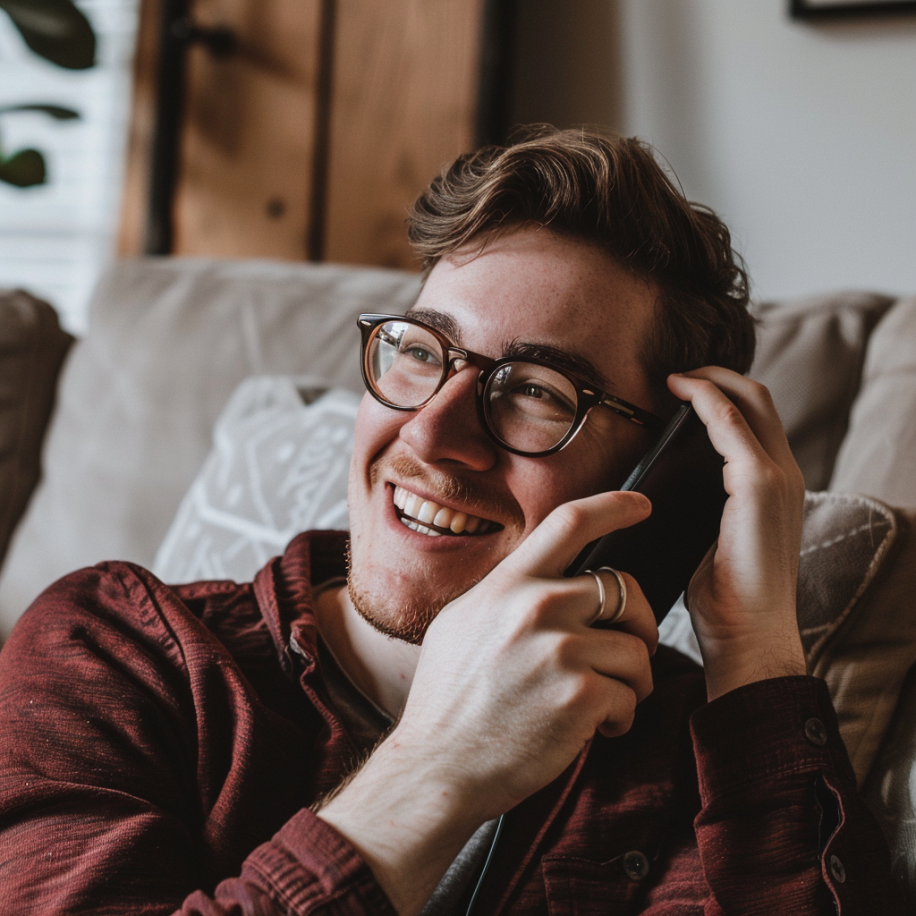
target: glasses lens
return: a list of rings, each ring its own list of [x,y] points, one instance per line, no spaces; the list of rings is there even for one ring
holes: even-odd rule
[[[443,351],[438,339],[425,329],[408,321],[388,321],[377,328],[368,345],[366,363],[370,382],[377,393],[385,400],[399,407],[412,408],[423,404],[435,393],[443,372]]]
[[[501,366],[491,375],[484,393],[484,408],[491,430],[504,444],[520,451],[534,453],[545,451],[558,444],[567,434],[574,424],[577,411],[577,394],[574,384],[561,373],[547,367],[525,361],[515,361]]]

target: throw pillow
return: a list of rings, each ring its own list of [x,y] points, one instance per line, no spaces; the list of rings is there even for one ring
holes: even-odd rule
[[[347,529],[346,491],[355,420],[360,397],[344,388],[325,390],[322,381],[305,377],[254,377],[243,382],[233,394],[216,423],[213,434],[214,448],[184,499],[154,562],[153,570],[165,581],[179,583],[202,579],[231,579],[247,582],[273,556],[279,554],[297,533],[311,529]]]
[[[905,613],[916,589],[916,539],[907,537],[907,516],[875,500],[852,494],[825,492],[806,494],[797,602],[799,624],[810,673],[826,679],[838,713],[841,731],[860,784],[869,773],[897,705],[907,673],[916,662],[916,614]],[[699,650],[685,607],[679,602],[661,625],[661,640],[700,661]]]

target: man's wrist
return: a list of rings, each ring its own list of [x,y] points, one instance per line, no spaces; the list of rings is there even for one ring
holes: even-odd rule
[[[708,698],[711,701],[733,690],[754,682],[780,677],[807,675],[806,659],[798,632],[762,633],[744,634],[741,638],[718,640],[701,640],[700,645],[703,658]]]
[[[451,773],[436,760],[401,746],[395,732],[381,745],[358,773],[318,811],[319,816],[346,838],[360,853],[399,913],[406,914],[418,912],[464,844],[487,817],[476,811],[468,792],[463,791],[459,774]]]

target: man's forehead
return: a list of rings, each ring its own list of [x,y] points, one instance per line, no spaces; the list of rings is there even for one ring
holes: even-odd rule
[[[631,400],[647,396],[648,385],[642,356],[656,311],[657,290],[651,282],[635,277],[598,246],[542,228],[521,227],[443,258],[428,273],[412,313],[440,331],[457,345],[493,357],[540,350],[542,356],[553,360],[555,354],[569,370],[585,376],[590,384]]]

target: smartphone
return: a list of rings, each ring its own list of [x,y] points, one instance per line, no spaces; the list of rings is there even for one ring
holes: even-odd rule
[[[690,404],[685,403],[679,408],[654,445],[637,465],[620,489],[641,492],[652,501],[652,513],[648,518],[630,527],[612,532],[586,546],[565,573],[568,577],[607,566],[632,574],[639,584],[659,623],[687,587],[691,577],[718,536],[721,518],[727,496],[723,483],[724,460],[713,448],[704,425]]]

